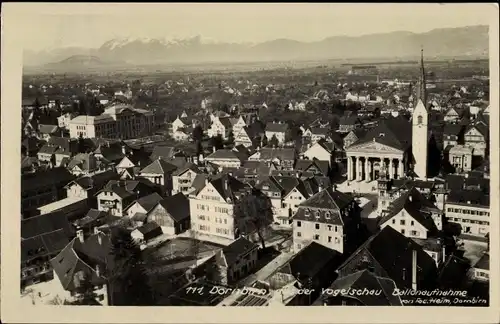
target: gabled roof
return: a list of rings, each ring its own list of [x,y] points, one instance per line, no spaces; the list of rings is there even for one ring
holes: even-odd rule
[[[178,222],[190,217],[190,208],[189,199],[181,193],[177,193],[177,194],[167,197],[163,200],[159,201],[157,205],[159,204],[167,211],[174,221]]]
[[[411,146],[412,140],[412,128],[409,121],[402,117],[392,118],[380,121],[378,125],[367,132],[364,137],[358,140],[354,145],[358,145],[360,144],[374,141],[387,146],[401,150],[405,150]]]
[[[445,136],[459,136],[461,132],[463,132],[465,128],[464,125],[456,124],[452,124],[446,123],[444,127],[443,134]]]
[[[273,148],[265,147],[261,149],[260,150],[260,156],[259,160],[267,160],[265,161],[277,159],[284,160],[294,160],[295,158],[295,149],[293,148]]]
[[[149,222],[141,226],[136,229],[144,235],[148,235],[147,234],[156,232],[161,233],[161,227],[155,222]]]
[[[224,257],[226,262],[226,266],[230,266],[234,264],[240,257],[258,248],[258,245],[254,243],[243,237],[239,237],[238,239],[234,241],[230,244],[222,249],[222,253]]]
[[[177,168],[176,166],[164,160],[161,157],[157,159],[140,171],[142,175],[143,174],[168,174],[174,172]]]
[[[435,261],[414,241],[395,230],[391,226],[387,226],[363,243],[339,268],[339,272],[343,268],[350,264],[352,260],[365,251],[369,253],[386,273],[388,278],[393,279],[398,288],[411,288],[411,282],[412,256],[414,249],[417,254],[417,266],[419,285],[428,283],[425,281],[436,279],[437,271]]]
[[[328,175],[329,167],[329,161],[321,161],[316,159],[314,160],[308,160],[298,159],[295,164],[294,169],[300,171],[308,171],[310,168],[315,167],[324,175]]]
[[[35,236],[25,239],[21,239],[21,262],[25,262],[30,260],[36,258],[53,255],[55,253],[60,251],[67,245],[69,241],[67,233],[62,229],[57,230],[48,232]]]
[[[90,209],[84,217],[75,221],[74,224],[77,227],[83,227],[93,223],[94,222],[100,219],[101,219],[105,218],[108,214],[107,212],[96,210],[98,209]]]
[[[219,149],[208,156],[204,159],[210,160],[208,159],[221,159],[225,160],[230,159],[241,161],[242,161],[240,155],[236,152],[232,150],[226,149]]]
[[[149,195],[144,196],[138,199],[131,204],[127,207],[124,209],[127,210],[132,206],[137,203],[138,204],[147,212],[148,212],[154,208],[159,202],[163,200],[163,198],[156,192]]]
[[[73,181],[68,183],[67,187],[74,183],[80,185],[83,189],[88,190],[92,189],[96,191],[100,190],[111,180],[119,180],[119,175],[115,172],[111,170],[102,172],[98,173],[88,176],[83,176],[78,178]]]
[[[485,252],[477,262],[475,263],[474,268],[486,270],[490,270],[490,259],[489,252]]]
[[[39,130],[41,134],[48,134],[48,135],[56,133],[58,130],[58,126],[56,125],[52,125],[40,124],[39,126]]]
[[[357,300],[366,306],[402,306],[401,298],[393,293],[397,287],[393,280],[375,275],[374,273],[367,270],[361,270],[336,280],[333,283],[329,288],[340,292],[342,297],[352,298]],[[348,290],[359,290],[357,289],[363,290],[364,289],[373,290],[381,293],[376,295],[368,294],[348,294]],[[326,298],[329,295],[325,295]]]
[[[111,240],[109,236],[100,232],[89,237],[82,243],[76,236],[56,257],[51,260],[52,266],[62,285],[65,290],[70,291],[75,290],[75,275],[82,271],[88,275],[95,284],[101,283],[106,270],[113,268],[113,258],[111,255]],[[99,277],[97,276],[96,269],[98,265],[102,275]]]
[[[198,174],[202,173],[196,164],[192,163],[187,163],[187,164],[180,168],[179,168],[172,173],[172,175],[176,176],[180,176],[189,170],[193,171],[194,173]]]
[[[235,201],[239,197],[241,193],[251,189],[249,185],[240,181],[233,177],[227,174],[222,173],[210,182],[224,200],[230,199],[228,200]]]
[[[407,211],[409,215],[429,231],[433,231],[436,230],[436,226],[429,212],[439,212],[439,209],[416,189],[414,187],[405,192],[388,207],[389,213],[380,220],[380,225],[388,221],[402,210]]]
[[[290,274],[295,277],[298,281],[303,282],[309,278],[313,278],[328,265],[332,265],[332,272],[336,267],[334,263],[340,264],[342,258],[342,254],[335,250],[331,249],[313,241],[301,250],[286,264],[278,272]]]
[[[62,167],[57,167],[55,168],[51,168],[47,170],[41,171],[34,173],[26,174],[22,174],[21,179],[21,191],[27,191],[46,186],[52,185],[57,186],[66,184],[71,181],[75,178],[66,168]]]

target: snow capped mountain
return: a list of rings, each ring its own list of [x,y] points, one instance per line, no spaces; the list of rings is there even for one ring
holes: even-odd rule
[[[24,53],[25,64],[44,64],[50,62],[59,62],[73,55],[90,55],[98,57],[104,62],[123,62],[133,64],[203,63],[212,62],[275,61],[328,59],[343,58],[400,58],[417,57],[422,44],[428,57],[463,57],[465,53],[471,56],[484,57],[488,52],[489,43],[488,32],[488,26],[470,26],[468,27],[437,29],[425,33],[397,32],[381,34],[374,34],[354,37],[344,36],[336,36],[327,38],[321,41],[311,42],[302,42],[290,39],[277,39],[256,44],[219,42],[201,35],[186,38],[178,37],[153,38],[143,37],[132,37],[114,38],[102,44],[99,48],[89,49],[70,47],[55,49],[45,53],[28,51]]]

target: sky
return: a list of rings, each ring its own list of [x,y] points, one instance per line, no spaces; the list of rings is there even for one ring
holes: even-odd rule
[[[30,4],[23,11],[26,30],[22,33],[27,36],[23,39],[24,49],[39,50],[71,46],[98,47],[110,39],[126,37],[175,38],[184,38],[198,35],[221,42],[261,42],[281,38],[287,38],[302,41],[315,41],[338,35],[356,36],[375,33],[383,33],[396,31],[425,32],[437,28],[443,28],[487,24],[493,4],[345,4],[323,3],[213,3],[113,4],[93,4],[78,3],[74,4]]]

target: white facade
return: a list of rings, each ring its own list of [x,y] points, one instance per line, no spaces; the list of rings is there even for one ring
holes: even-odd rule
[[[334,225],[310,221],[298,220],[294,220],[292,225],[293,229],[293,248],[295,253],[307,246],[309,242],[313,241],[327,247],[337,251],[343,254],[344,242],[343,227],[338,225]]]
[[[381,225],[381,229],[387,226],[391,226],[395,230],[399,232],[407,237],[411,238],[428,239],[428,230],[422,225],[418,222],[410,215],[404,209]]]
[[[308,158],[309,160],[313,160],[315,158],[319,160],[320,161],[328,161],[331,165],[331,153],[319,144],[315,143],[304,152],[304,156]]]
[[[176,175],[172,176],[172,183],[173,187],[172,192],[173,195],[180,192],[187,196],[192,190],[191,188],[194,180],[196,178],[197,174],[192,170],[188,170],[183,173],[179,175]]]
[[[414,171],[420,179],[426,179],[427,177],[428,151],[427,153],[428,137],[428,112],[423,102],[419,99],[412,116],[412,150],[413,156],[415,160]]]
[[[484,237],[490,232],[490,211],[489,207],[468,204],[447,202],[445,209],[445,216],[449,222],[460,224],[462,228],[462,233],[465,234]]]
[[[462,145],[458,145],[451,148],[449,152],[449,161],[451,165],[455,168],[455,172],[459,172],[459,173],[471,171],[472,163],[472,148],[463,146]]]

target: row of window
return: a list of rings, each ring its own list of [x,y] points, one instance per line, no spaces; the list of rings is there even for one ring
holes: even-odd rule
[[[334,237],[334,244],[338,244],[340,243],[340,239],[338,237]],[[320,240],[320,235],[316,234],[313,237],[314,240]],[[332,237],[330,236],[327,237],[327,242],[330,243],[332,242]],[[297,237],[302,237],[301,232],[297,232]]]
[[[334,232],[338,232],[338,226],[336,225],[324,225],[327,227],[328,231],[332,231],[333,230]],[[315,228],[316,230],[320,230],[322,224],[318,223],[315,223]],[[296,224],[297,227],[301,227],[301,221],[297,221]]]
[[[483,225],[488,225],[490,224],[489,221],[481,221],[465,219],[457,218],[449,218],[451,222],[452,221],[466,223],[476,224]]]
[[[490,215],[490,213],[486,211],[482,211],[472,210],[461,208],[452,208],[450,207],[446,209],[448,210],[446,211],[450,212],[464,214],[469,215],[488,216]]]
[[[216,233],[218,234],[229,235],[229,230],[224,228],[216,228]]]
[[[400,220],[400,225],[404,225],[402,226],[406,225],[406,221],[403,219]],[[394,217],[392,220],[392,224],[396,224],[396,220]],[[414,222],[412,219],[410,222],[410,226],[414,226]]]
[[[414,230],[411,230],[410,233],[411,236],[419,236],[419,232]],[[401,234],[405,235],[405,229],[401,229]]]
[[[201,199],[206,200],[210,200],[219,201],[220,199],[219,197],[215,196],[209,196],[203,195],[202,194]]]

